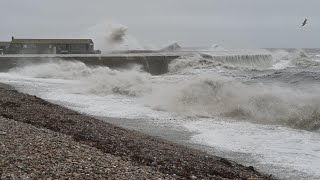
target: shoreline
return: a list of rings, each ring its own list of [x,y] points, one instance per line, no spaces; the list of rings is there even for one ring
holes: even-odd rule
[[[61,106],[50,103],[37,97],[21,93],[13,89],[8,85],[0,84],[0,89],[1,101],[0,112],[1,116],[6,118],[10,121],[27,124],[37,128],[46,129],[70,137],[71,140],[77,143],[94,148],[104,154],[110,154],[140,167],[145,167],[154,173],[167,175],[166,179],[190,179],[194,178],[207,179],[241,179],[243,178],[248,179],[252,178],[261,179],[275,179],[271,176],[262,174],[257,171],[251,166],[247,167],[232,161],[219,157],[208,154],[199,150],[192,149],[179,144],[148,135],[132,130],[125,129],[83,114],[74,111]],[[148,177],[154,179],[159,176]]]

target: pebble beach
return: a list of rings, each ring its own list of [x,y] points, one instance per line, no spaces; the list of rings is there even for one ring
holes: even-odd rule
[[[48,102],[35,96],[21,93],[6,85],[2,84],[0,88],[0,172],[1,179],[274,179],[275,177],[261,173],[251,166],[244,166],[235,162],[219,157],[210,155],[204,152],[185,147],[181,145],[135,131],[124,129],[91,117]]]

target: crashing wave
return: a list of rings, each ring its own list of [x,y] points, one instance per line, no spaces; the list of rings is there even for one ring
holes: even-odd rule
[[[150,75],[140,70],[141,67],[135,66],[130,69],[126,70],[112,70],[107,67],[87,67],[84,63],[76,61],[72,62],[68,61],[59,61],[53,61],[36,65],[32,65],[13,69],[8,73],[15,74],[35,78],[63,79],[68,80],[76,80],[76,83],[72,89],[74,93],[83,93],[98,94],[102,95],[111,94],[118,94],[132,96],[138,96],[147,92],[150,91],[151,85],[150,79]]]
[[[254,84],[248,85],[240,82],[234,79],[225,78],[218,75],[211,74],[206,76],[201,76],[195,79],[173,84],[163,84],[153,90],[151,94],[144,99],[146,103],[155,109],[159,109],[178,113],[189,116],[211,117],[214,118],[218,116],[231,117],[237,119],[249,120],[255,122],[270,124],[278,124],[300,129],[313,130],[320,130],[320,99],[317,93],[304,93],[293,89],[274,86],[269,86]]]
[[[300,49],[291,52],[283,50],[279,50],[272,53],[272,54],[274,61],[273,69],[284,69],[290,67],[298,67],[296,66],[302,67],[319,66],[320,64],[319,62],[313,60],[304,50]]]

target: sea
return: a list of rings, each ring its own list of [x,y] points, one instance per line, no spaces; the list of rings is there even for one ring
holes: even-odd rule
[[[146,72],[139,65],[124,69],[110,69],[106,67],[89,67],[81,62],[56,60],[44,62],[40,64],[29,64],[11,69],[7,72],[0,73],[0,82],[12,85],[19,91],[37,96],[54,103],[59,104],[77,111],[126,128],[132,129],[206,151],[246,165],[250,165],[263,172],[284,179],[320,179],[320,49],[222,49],[216,48],[188,50],[188,53],[172,61],[169,65],[169,73],[153,76]]]

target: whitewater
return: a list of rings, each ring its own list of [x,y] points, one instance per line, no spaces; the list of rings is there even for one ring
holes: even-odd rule
[[[211,48],[203,50],[194,50],[186,55],[172,61],[169,65],[169,73],[157,76],[153,76],[143,71],[138,65],[127,69],[110,69],[106,67],[89,67],[78,61],[50,61],[39,64],[31,64],[11,69],[5,73],[0,73],[0,82],[12,85],[19,91],[31,94],[86,114],[105,119],[109,117],[113,118],[113,123],[185,144],[249,165],[253,165],[262,171],[284,179],[320,179],[320,65],[320,50],[314,49],[301,50],[263,49],[226,50],[215,45]],[[115,40],[122,36],[117,34]]]

